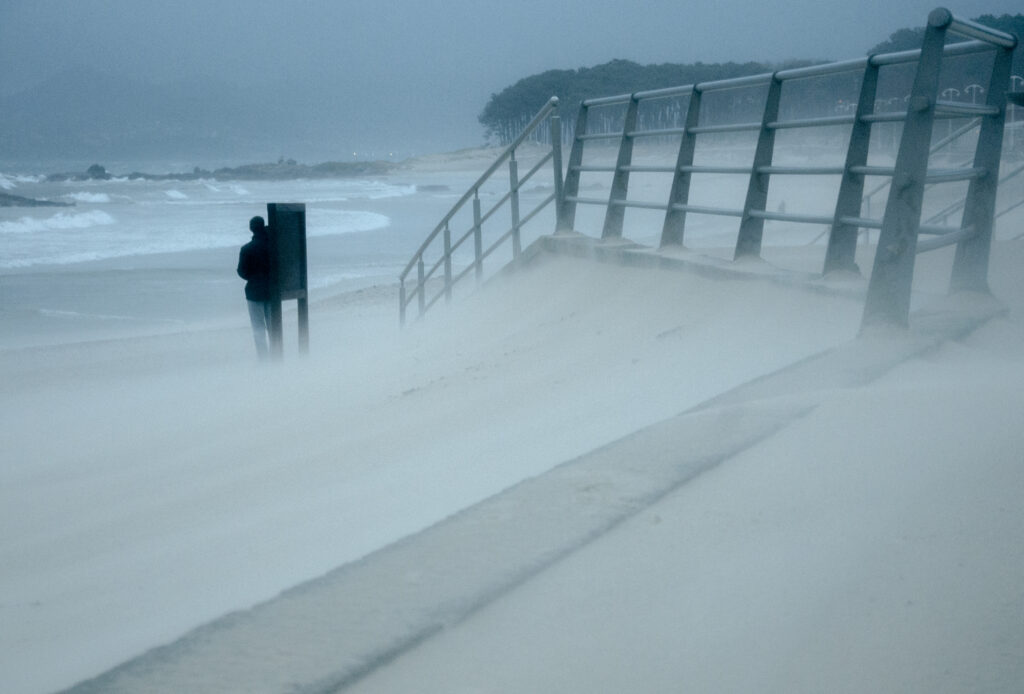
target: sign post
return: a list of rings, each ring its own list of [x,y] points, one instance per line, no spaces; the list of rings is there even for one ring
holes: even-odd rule
[[[308,301],[305,207],[304,203],[267,203],[270,264],[269,268],[271,296],[270,329],[270,355],[279,360],[283,355],[282,301],[296,299],[298,303],[298,344],[300,353],[305,354],[309,352]]]

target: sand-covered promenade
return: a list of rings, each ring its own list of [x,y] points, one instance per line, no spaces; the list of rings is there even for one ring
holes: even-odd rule
[[[664,269],[626,267],[547,255],[400,330],[393,285],[313,298],[311,355],[269,367],[256,363],[243,319],[79,342],[5,348],[0,356],[0,624],[0,689],[17,694],[62,690],[170,643],[154,661],[172,663],[186,647],[202,655],[203,626],[239,610],[229,624],[259,623],[260,636],[227,643],[236,650],[175,682],[108,676],[78,691],[333,691],[343,683],[354,691],[637,692],[908,692],[1013,691],[1024,678],[1024,510],[1024,272],[1024,241],[999,242],[993,252],[992,290],[1008,311],[959,341],[948,342],[858,381],[804,378],[797,390],[753,394],[677,418],[730,389],[856,339],[862,306],[855,299],[753,279],[720,278]],[[316,621],[273,607],[275,596],[319,590],[338,571],[375,576],[315,604]],[[921,266],[924,287],[941,287],[947,260],[937,256]],[[243,681],[246,661],[272,663],[269,676]],[[397,645],[384,660],[366,648],[389,640]]]

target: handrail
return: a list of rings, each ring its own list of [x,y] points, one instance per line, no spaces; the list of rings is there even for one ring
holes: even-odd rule
[[[443,296],[450,299],[452,285],[474,271],[480,281],[482,261],[511,237],[514,259],[519,253],[519,228],[550,203],[556,204],[556,232],[573,228],[577,205],[601,205],[606,209],[601,239],[620,240],[627,208],[665,211],[660,246],[682,246],[687,214],[739,217],[735,256],[759,256],[766,220],[830,226],[823,274],[838,270],[859,270],[854,262],[859,229],[881,229],[863,322],[906,323],[915,252],[958,243],[951,281],[953,288],[984,289],[994,216],[1011,51],[1018,41],[1014,36],[953,15],[941,7],[930,13],[921,48],[734,78],[581,100],[563,181],[557,101],[554,97],[443,217],[400,274],[400,312],[404,323],[406,307],[417,297],[421,314]],[[849,127],[848,151],[843,165],[802,166],[773,164],[777,130]],[[859,95],[830,115],[780,110],[785,82],[862,71]],[[768,210],[769,181],[772,175],[841,177],[833,215]],[[993,51],[984,103],[970,105],[938,99],[939,73],[943,59],[982,52]],[[920,216],[924,186],[970,181],[960,228],[936,225]],[[691,178],[706,174],[747,175],[747,197],[741,208],[695,204],[690,199]],[[757,133],[753,160],[742,165],[728,161],[694,164],[698,136],[745,132]],[[757,89],[764,109],[758,120],[747,122],[742,110],[716,122],[704,122],[703,96],[709,92]],[[916,63],[916,73],[905,111],[880,111],[876,98],[881,68]],[[551,151],[520,180],[514,152],[550,115],[552,123]],[[679,136],[679,151],[674,166],[633,164],[633,146],[641,138]],[[869,162],[868,153],[874,123],[901,122],[898,155],[892,167]],[[521,219],[518,193],[523,182],[551,161],[556,191]],[[672,175],[671,191],[666,201],[629,199],[629,178],[632,173]],[[939,167],[929,166],[931,154],[979,128],[973,160]],[[480,212],[480,188],[505,161],[510,167],[510,188],[485,215]],[[484,250],[480,227],[508,202],[512,211],[512,227]],[[598,140],[618,140],[618,155],[614,165],[583,163],[583,146]],[[603,200],[579,196],[581,173],[604,172],[612,174],[611,190]],[[641,103],[678,98],[679,104],[666,105],[670,113],[684,115],[685,126],[660,117],[646,122],[640,111]],[[935,120],[969,116],[975,119],[933,145],[931,139]],[[473,199],[474,226],[452,242],[451,220]],[[452,253],[474,237],[475,261],[455,274],[452,270]],[[883,217],[875,219],[870,210],[872,196],[888,186],[890,193]],[[444,266],[444,291],[426,298],[425,283]],[[444,250],[427,273],[424,255],[443,234]],[[866,178],[883,176],[883,184],[864,194]],[[417,270],[416,288],[407,296],[406,281],[415,266]],[[963,35],[967,40],[947,44],[947,34]],[[594,121],[604,124],[588,132]]]
[[[481,276],[483,260],[493,252],[497,246],[511,238],[514,258],[520,253],[519,230],[545,206],[562,198],[561,126],[558,111],[558,98],[553,96],[535,115],[515,140],[510,143],[442,218],[417,249],[399,276],[400,293],[399,300],[400,321],[404,324],[408,305],[417,297],[421,315],[443,295],[448,299],[453,286],[475,268],[478,281]],[[553,166],[555,192],[520,219],[519,192],[523,184],[540,171],[549,161]],[[549,117],[551,150],[521,178],[518,173],[518,164],[515,158],[516,151]],[[510,171],[509,189],[494,206],[485,213],[481,213],[479,193],[482,187],[499,168],[507,162]],[[511,229],[500,237],[497,242],[485,251],[482,246],[482,227],[506,202],[510,203],[512,222]],[[450,225],[452,221],[471,199],[473,203],[474,225],[453,243]],[[452,271],[452,255],[472,236],[474,240],[475,259],[473,264],[457,274]],[[443,264],[445,271],[445,285],[442,292],[430,299],[425,296],[427,280],[431,279]],[[427,272],[423,256],[442,235],[444,244],[440,257]],[[417,268],[416,286],[411,292],[407,291],[406,282],[413,268]]]
[[[404,279],[414,266],[417,257],[421,255],[459,210],[487,180],[496,171],[499,166],[510,158],[517,147],[523,143],[526,139],[547,115],[556,110],[558,105],[558,97],[552,96],[547,103],[534,117],[519,136],[503,151],[495,161],[471,186],[462,197],[442,219],[413,255],[413,257],[400,275],[400,279]]]
[[[773,72],[582,100],[565,182],[564,217],[571,226],[578,205],[600,205],[606,209],[601,239],[619,239],[623,236],[624,216],[630,208],[665,210],[660,246],[682,246],[687,215],[721,215],[741,218],[734,256],[759,255],[766,221],[828,225],[829,242],[823,272],[858,269],[854,261],[859,230],[872,227],[897,238],[883,247],[904,255],[940,246],[936,239],[917,244],[916,235],[943,233],[941,243],[959,242],[958,258],[951,282],[955,287],[984,287],[982,254],[988,253],[998,177],[1001,143],[1005,117],[1004,94],[1008,87],[1010,51],[1018,40],[1011,35],[955,16],[941,8],[930,13],[921,48]],[[846,163],[841,166],[798,166],[773,164],[776,134],[787,129],[849,127]],[[781,109],[784,82],[862,71],[860,93],[844,111],[824,115]],[[769,182],[772,175],[832,175],[841,176],[834,214],[829,215],[767,209]],[[993,52],[988,75],[983,103],[962,104],[938,99],[939,74],[943,59]],[[971,232],[949,232],[922,221],[918,213],[924,185],[947,185],[959,181],[970,182],[962,227]],[[864,319],[905,323],[913,261],[901,259],[888,292],[900,298],[887,307],[876,283],[890,281],[885,270],[873,273]],[[707,205],[690,199],[692,179],[702,174],[748,175],[747,197],[741,209]],[[695,165],[698,140],[708,134],[757,133],[754,154],[750,162],[705,162]],[[904,64],[916,64],[915,80],[903,111],[878,111],[877,97],[880,70]],[[764,109],[756,122],[741,110],[717,121],[701,99],[708,92],[758,88],[757,99]],[[633,145],[645,137],[677,136],[680,142],[675,167],[633,165]],[[887,122],[902,123],[896,164],[882,167],[868,158],[873,126]],[[630,197],[630,174],[663,172],[673,175],[668,204]],[[980,128],[973,160],[944,166],[929,165],[930,155],[976,129]],[[583,146],[600,139],[618,141],[619,149],[614,166],[583,164]],[[604,200],[579,196],[581,174],[601,171],[612,173],[611,188]],[[676,99],[677,122],[642,118],[641,106],[654,99]],[[975,119],[932,147],[931,141],[934,121],[967,117]],[[887,188],[891,191],[883,219],[871,219],[871,197]],[[865,195],[865,179],[880,175],[886,180]],[[947,44],[948,34],[967,37]],[[915,236],[912,244],[905,241],[907,229]],[[602,117],[607,107],[617,109],[613,115]]]

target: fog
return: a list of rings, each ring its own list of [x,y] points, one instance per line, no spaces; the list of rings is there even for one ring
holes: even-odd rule
[[[282,109],[282,135],[267,150],[239,151],[238,157],[277,154],[307,158],[387,158],[480,145],[484,135],[476,119],[490,95],[537,71],[593,66],[619,57],[642,63],[780,61],[792,58],[837,59],[859,56],[900,28],[922,26],[935,1],[801,2],[778,5],[732,0],[713,3],[655,1],[629,10],[626,22],[623,3],[599,0],[552,3],[536,0],[491,4],[466,0],[358,2],[211,2],[139,3],[128,0],[9,0],[0,5],[0,97],[21,94],[70,69],[87,69],[145,83],[211,83],[216,90],[240,89],[252,98],[249,110]],[[965,17],[1019,11],[1015,0],[948,2],[953,11]],[[306,130],[316,132],[320,146],[302,139]]]
[[[7,692],[31,694],[65,687],[141,656],[74,692],[164,691],[290,691],[300,683],[324,692],[346,683],[366,692],[481,687],[495,691],[676,691],[682,678],[707,691],[749,689],[766,680],[787,691],[959,691],[958,682],[981,682],[1000,692],[1019,679],[1021,534],[1021,432],[1016,423],[1024,380],[1020,241],[1001,243],[993,259],[993,290],[1012,310],[965,341],[933,348],[901,364],[910,340],[900,334],[855,343],[861,302],[754,278],[739,280],[546,256],[400,332],[395,322],[394,293],[377,289],[324,299],[313,304],[313,354],[288,361],[272,370],[245,358],[249,337],[243,326],[5,352],[2,368],[4,466],[0,472],[1,682]],[[845,344],[828,362],[693,413],[688,410],[751,379]],[[920,274],[933,278],[949,271],[947,256],[921,265]],[[818,256],[820,246],[790,251]]]
[[[488,282],[399,329],[394,268],[493,157],[481,150],[421,158],[357,191],[338,182],[68,181],[5,174],[5,190],[80,203],[75,211],[7,211],[2,231],[49,261],[5,266],[0,307],[8,330],[0,344],[0,690],[11,694],[125,692],[316,691],[678,692],[684,682],[696,691],[903,692],[1015,691],[1024,677],[1023,429],[1018,425],[1024,400],[1024,248],[1018,213],[997,226],[990,278],[993,296],[946,297],[953,248],[931,253],[917,262],[910,329],[859,333],[865,277],[796,284],[779,267],[817,273],[824,251],[819,232],[778,224],[743,278],[722,269],[737,229],[729,219],[694,224],[684,248],[662,253],[701,271],[608,264],[544,253],[510,272],[496,273],[497,255],[488,259]],[[337,107],[359,147],[443,148],[480,143],[474,118],[487,94],[528,72],[624,57],[642,61],[854,56],[898,26],[920,26],[930,6],[787,6],[790,17],[759,16],[760,6],[661,7],[625,33],[618,4],[516,4],[505,22],[480,4],[394,4],[186,3],[158,9],[127,3],[6,3],[0,11],[3,93],[22,93],[71,63],[146,80],[213,79],[262,94],[291,80]],[[257,363],[233,264],[247,218],[268,199],[309,199],[312,230],[312,354],[296,358],[294,310],[288,309],[285,363]],[[158,237],[195,236],[187,249],[138,245],[114,257],[74,243],[139,230]],[[835,198],[822,182],[776,190],[769,206],[802,212]],[[698,45],[702,31],[664,33],[669,20],[692,26],[697,20],[735,28],[735,44]],[[630,214],[625,238],[654,244],[659,220]],[[863,35],[836,30],[861,14],[892,25]],[[643,199],[664,200],[667,183],[638,177],[633,188]],[[742,195],[743,187],[715,181],[699,192],[715,202]],[[579,214],[577,230],[596,237],[603,208]],[[675,149],[637,149],[637,163],[673,161]],[[345,226],[341,211],[380,216],[379,223]],[[761,39],[766,26],[794,41],[788,48]],[[587,195],[608,197],[607,177],[586,183]],[[857,247],[859,267],[870,270],[871,241]],[[964,16],[1015,9],[952,7]]]

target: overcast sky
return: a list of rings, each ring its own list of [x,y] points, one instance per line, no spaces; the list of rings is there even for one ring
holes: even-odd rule
[[[922,26],[938,0],[655,0],[635,2],[623,0],[184,0],[0,0],[0,92],[10,95],[71,66],[82,65],[159,82],[205,75],[255,87],[277,79],[300,79],[367,105],[366,115],[429,103],[437,116],[446,113],[467,129],[474,145],[481,135],[475,119],[490,96],[522,77],[548,69],[593,66],[619,57],[642,63],[680,62],[779,61],[791,58],[843,59],[858,56],[899,28]],[[1024,12],[1021,0],[963,0],[945,3],[957,16]]]

